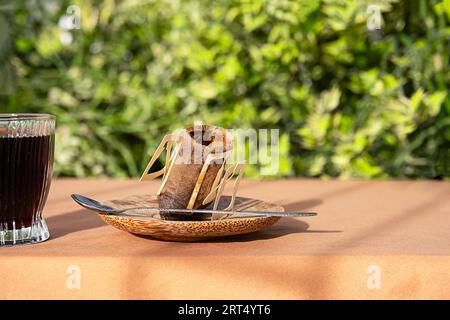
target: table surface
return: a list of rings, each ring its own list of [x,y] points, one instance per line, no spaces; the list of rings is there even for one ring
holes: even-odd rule
[[[102,200],[115,199],[135,194],[156,194],[160,181],[141,182],[130,180],[90,180],[60,179],[53,181],[44,216],[51,232],[51,239],[41,244],[0,248],[0,299],[24,298],[69,299],[85,298],[184,299],[334,299],[351,298],[368,299],[388,298],[450,298],[450,182],[438,181],[372,181],[356,180],[346,181],[301,179],[264,181],[243,180],[238,195],[282,204],[286,210],[307,210],[319,212],[318,217],[300,218],[283,218],[269,229],[251,234],[201,243],[164,242],[140,237],[123,232],[105,224],[97,215],[78,206],[70,199],[70,193],[78,193]]]

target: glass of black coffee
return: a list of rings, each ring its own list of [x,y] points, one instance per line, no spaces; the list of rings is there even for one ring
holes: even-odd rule
[[[42,213],[50,187],[53,165],[55,121],[54,116],[47,114],[0,114],[0,246],[42,242],[48,239],[50,235],[46,223],[42,217]]]

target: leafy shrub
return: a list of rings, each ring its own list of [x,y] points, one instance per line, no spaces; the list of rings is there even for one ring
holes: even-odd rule
[[[112,1],[74,1],[81,8],[81,30],[64,31],[58,23],[70,2],[47,1],[18,2],[12,23],[7,23],[8,12],[0,8],[1,44],[13,39],[9,60],[16,73],[15,87],[11,89],[11,72],[2,71],[0,83],[7,94],[0,98],[2,112],[32,111],[54,113],[58,119],[55,174],[63,176],[138,176],[148,160],[148,152],[153,151],[165,133],[198,120],[227,127],[281,128],[281,162],[279,176],[439,178],[449,177],[450,101],[448,94],[450,75],[448,69],[450,53],[450,1],[376,1],[383,14],[383,24],[380,31],[367,31],[368,2],[353,0],[180,1]],[[255,166],[246,171],[249,176],[258,176]]]

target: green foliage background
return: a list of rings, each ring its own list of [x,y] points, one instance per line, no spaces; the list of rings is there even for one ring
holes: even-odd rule
[[[450,25],[450,0],[443,1],[279,0],[254,1],[242,0],[86,1],[3,1],[0,6],[0,112],[51,112],[58,118],[55,174],[62,176],[138,176],[148,160],[148,152],[154,150],[165,133],[183,126],[190,126],[196,120],[232,128],[281,128],[281,166],[279,176],[398,178],[449,178],[450,104],[449,89]],[[81,29],[68,31],[73,37],[72,43],[64,45],[60,39],[64,31],[58,23],[71,3],[81,8]],[[384,21],[380,32],[369,32],[366,25],[369,3],[381,7]],[[258,176],[257,166],[247,169],[247,176]]]

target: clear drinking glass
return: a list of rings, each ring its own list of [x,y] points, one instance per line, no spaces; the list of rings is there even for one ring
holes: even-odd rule
[[[0,114],[0,246],[42,242],[48,239],[50,235],[46,224],[42,216],[42,211],[46,201],[50,186],[53,167],[55,117],[48,114]]]

